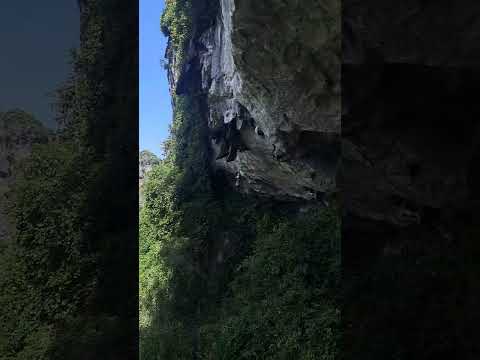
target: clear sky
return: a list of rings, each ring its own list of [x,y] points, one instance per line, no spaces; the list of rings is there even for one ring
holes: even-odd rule
[[[140,63],[139,76],[140,98],[139,102],[140,144],[140,150],[149,150],[161,156],[162,150],[161,145],[168,135],[168,130],[172,116],[171,103],[166,72],[161,64],[165,51],[167,39],[162,34],[160,28],[160,17],[164,7],[164,0],[140,0],[140,44],[139,49]]]
[[[76,0],[54,0],[44,1],[17,0],[13,1],[3,1],[0,13],[0,42],[2,46],[0,53],[0,111],[4,111],[14,108],[20,108],[31,113],[38,119],[51,126],[54,126],[52,104],[54,100],[52,94],[66,79],[71,70],[70,61],[70,49],[78,47],[79,39],[79,11]]]

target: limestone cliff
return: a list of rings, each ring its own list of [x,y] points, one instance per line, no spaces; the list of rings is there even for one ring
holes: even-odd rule
[[[193,34],[187,49],[185,65],[179,71],[175,71],[177,61],[171,48],[166,52],[169,58],[171,91],[180,94],[186,93],[205,97],[204,118],[209,122],[212,168],[224,170],[233,185],[243,192],[250,192],[282,199],[313,200],[335,190],[335,176],[339,161],[340,104],[340,3],[336,1],[221,1],[194,1],[194,14],[204,14],[210,7],[217,13],[206,22],[199,16],[194,23]]]

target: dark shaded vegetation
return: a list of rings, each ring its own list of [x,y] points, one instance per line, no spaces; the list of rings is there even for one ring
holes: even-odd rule
[[[211,174],[208,159],[208,140],[202,132],[202,125],[192,99],[176,97],[175,118],[166,159],[149,173],[144,188],[145,201],[140,217],[140,315],[141,359],[190,359],[199,356],[206,359],[264,358],[269,359],[333,359],[337,349],[339,313],[336,296],[339,278],[339,223],[335,209],[315,209],[306,214],[299,214],[296,205],[275,203],[270,200],[249,198],[236,193],[221,182],[223,174]]]
[[[339,225],[335,210],[324,209],[296,219],[275,215],[265,215],[258,223],[252,251],[242,261],[232,280],[230,291],[216,318],[201,329],[206,359],[336,359],[339,331],[340,310],[337,305],[336,296],[339,280]]]
[[[58,93],[58,117],[60,129],[49,143],[34,147],[31,156],[21,164],[13,191],[14,201],[10,210],[16,224],[16,235],[13,243],[1,251],[0,305],[2,309],[0,351],[1,359],[131,359],[137,356],[136,340],[137,308],[137,258],[131,255],[136,252],[138,191],[137,163],[138,151],[131,145],[137,143],[137,59],[137,40],[133,28],[137,27],[136,2],[92,1],[83,3],[81,47],[73,55],[71,76]]]

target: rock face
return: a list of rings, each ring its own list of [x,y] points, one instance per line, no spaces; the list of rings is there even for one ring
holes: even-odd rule
[[[46,141],[48,137],[48,132],[40,123],[27,113],[20,110],[12,110],[4,113],[0,113],[0,240],[6,239],[11,229],[8,223],[7,216],[5,212],[8,201],[8,191],[15,177],[15,164],[27,156],[30,152],[33,144]]]
[[[205,115],[210,129],[213,167],[226,171],[231,182],[241,191],[267,195],[280,199],[296,199],[313,200],[338,189],[343,195],[345,214],[402,228],[422,223],[422,219],[440,211],[451,214],[470,208],[474,202],[476,172],[473,161],[478,158],[479,130],[476,119],[479,111],[472,97],[479,79],[478,65],[480,54],[478,17],[480,6],[476,1],[469,0],[470,7],[420,0],[393,2],[347,0],[341,10],[339,1],[251,0],[201,0],[194,3],[197,14],[214,5],[218,7],[215,21],[209,22],[195,21],[185,67],[177,73],[170,72],[171,89],[178,94],[206,95]],[[340,176],[336,179],[340,157],[343,161]]]
[[[474,150],[460,141],[472,142],[470,135],[477,130],[470,119],[473,109],[452,105],[458,96],[468,97],[469,89],[463,80],[473,77],[472,72],[458,70],[479,64],[480,49],[475,46],[480,35],[477,24],[478,3],[469,0],[470,7],[416,0],[398,3],[377,1],[367,3],[354,0],[343,2],[343,13],[337,0],[279,1],[200,0],[194,2],[195,11],[199,14],[212,7],[217,9],[214,22],[195,21],[186,63],[180,73],[170,73],[172,91],[207,96],[205,113],[210,129],[213,167],[226,171],[231,182],[241,191],[267,195],[280,199],[315,199],[338,188],[335,177],[342,151],[345,161],[341,187],[348,209],[365,217],[402,226],[418,222],[420,215],[408,198],[431,208],[455,207],[466,201],[467,161]],[[425,108],[420,116],[416,109],[423,101]],[[429,84],[411,89],[412,82]],[[445,109],[440,109],[438,102],[446,98]],[[341,145],[339,139],[342,126],[344,137]],[[438,135],[433,136],[432,128],[440,130]],[[344,82],[340,82],[342,61]],[[382,106],[372,105],[372,98]],[[451,121],[442,120],[446,115]]]
[[[206,114],[211,132],[212,161],[215,168],[225,170],[233,184],[241,191],[266,195],[281,199],[301,199],[312,200],[335,189],[335,176],[339,160],[340,108],[340,6],[339,1],[247,1],[221,0],[213,26],[195,26],[186,64],[180,74],[171,74],[172,89],[178,93],[204,94],[208,97]],[[194,3],[198,11],[214,2],[200,1]]]
[[[344,358],[402,358],[471,357],[467,349],[479,348],[471,330],[480,320],[475,305],[478,301],[478,284],[466,273],[478,273],[473,254],[479,254],[478,238],[480,137],[478,97],[480,80],[480,4],[475,1],[458,2],[415,0],[401,2],[344,0],[340,11],[340,1],[254,0],[194,1],[197,12],[218,2],[217,16],[212,23],[195,22],[184,69],[170,76],[172,91],[207,97],[204,116],[210,127],[213,168],[224,170],[238,190],[285,199],[313,200],[337,189],[342,193],[342,249],[346,304],[342,316],[346,325],[345,343],[352,352]]]

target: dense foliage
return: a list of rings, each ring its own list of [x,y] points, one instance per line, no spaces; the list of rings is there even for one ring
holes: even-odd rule
[[[73,54],[71,76],[58,93],[58,116],[60,130],[49,143],[34,147],[31,156],[21,164],[12,194],[15,200],[10,211],[15,221],[16,232],[14,241],[1,251],[0,304],[2,308],[0,348],[1,359],[38,359],[131,358],[136,354],[136,276],[132,276],[137,266],[137,258],[130,256],[136,248],[137,176],[137,152],[126,150],[125,145],[137,142],[136,109],[136,61],[132,56],[137,47],[135,36],[128,30],[135,25],[132,15],[137,10],[133,3],[126,2],[120,5],[108,0],[98,1],[85,1],[82,17],[82,38],[80,49]]]
[[[171,50],[175,54],[176,62],[180,67],[184,60],[185,46],[191,35],[192,27],[192,0],[166,0],[165,9],[161,17],[161,29],[164,34],[169,37],[171,44]]]
[[[209,180],[206,149],[202,143],[202,127],[194,115],[191,99],[179,97],[175,100],[176,105],[170,140],[166,143],[166,158],[150,172],[143,187],[144,201],[140,216],[140,320],[141,354],[142,358],[168,357],[181,359],[192,347],[189,331],[192,326],[192,316],[195,312],[195,303],[204,284],[203,271],[199,266],[202,261],[202,248],[208,232],[208,217],[214,214],[207,211],[214,208],[214,201],[211,196],[211,185]]]
[[[231,287],[232,295],[224,300],[223,307],[214,323],[202,327],[205,359],[336,359],[339,325],[339,310],[335,297],[338,288],[339,264],[339,224],[334,211],[323,209],[295,219],[280,217],[266,217],[258,223],[257,236],[254,240],[252,253],[242,261],[232,281]]]
[[[87,201],[86,196],[88,189],[89,179],[94,173],[86,174],[88,158],[72,155],[77,152],[68,144],[51,143],[34,147],[32,156],[26,161],[21,170],[22,177],[15,182],[15,205],[12,210],[16,225],[16,240],[2,252],[2,266],[16,265],[4,270],[1,278],[2,292],[1,296],[3,322],[6,326],[1,329],[7,332],[2,336],[4,342],[0,352],[12,359],[41,359],[50,357],[50,352],[55,344],[55,326],[76,314],[85,300],[92,293],[95,283],[93,274],[94,256],[85,251],[83,243],[82,230],[87,220],[84,215]]]

